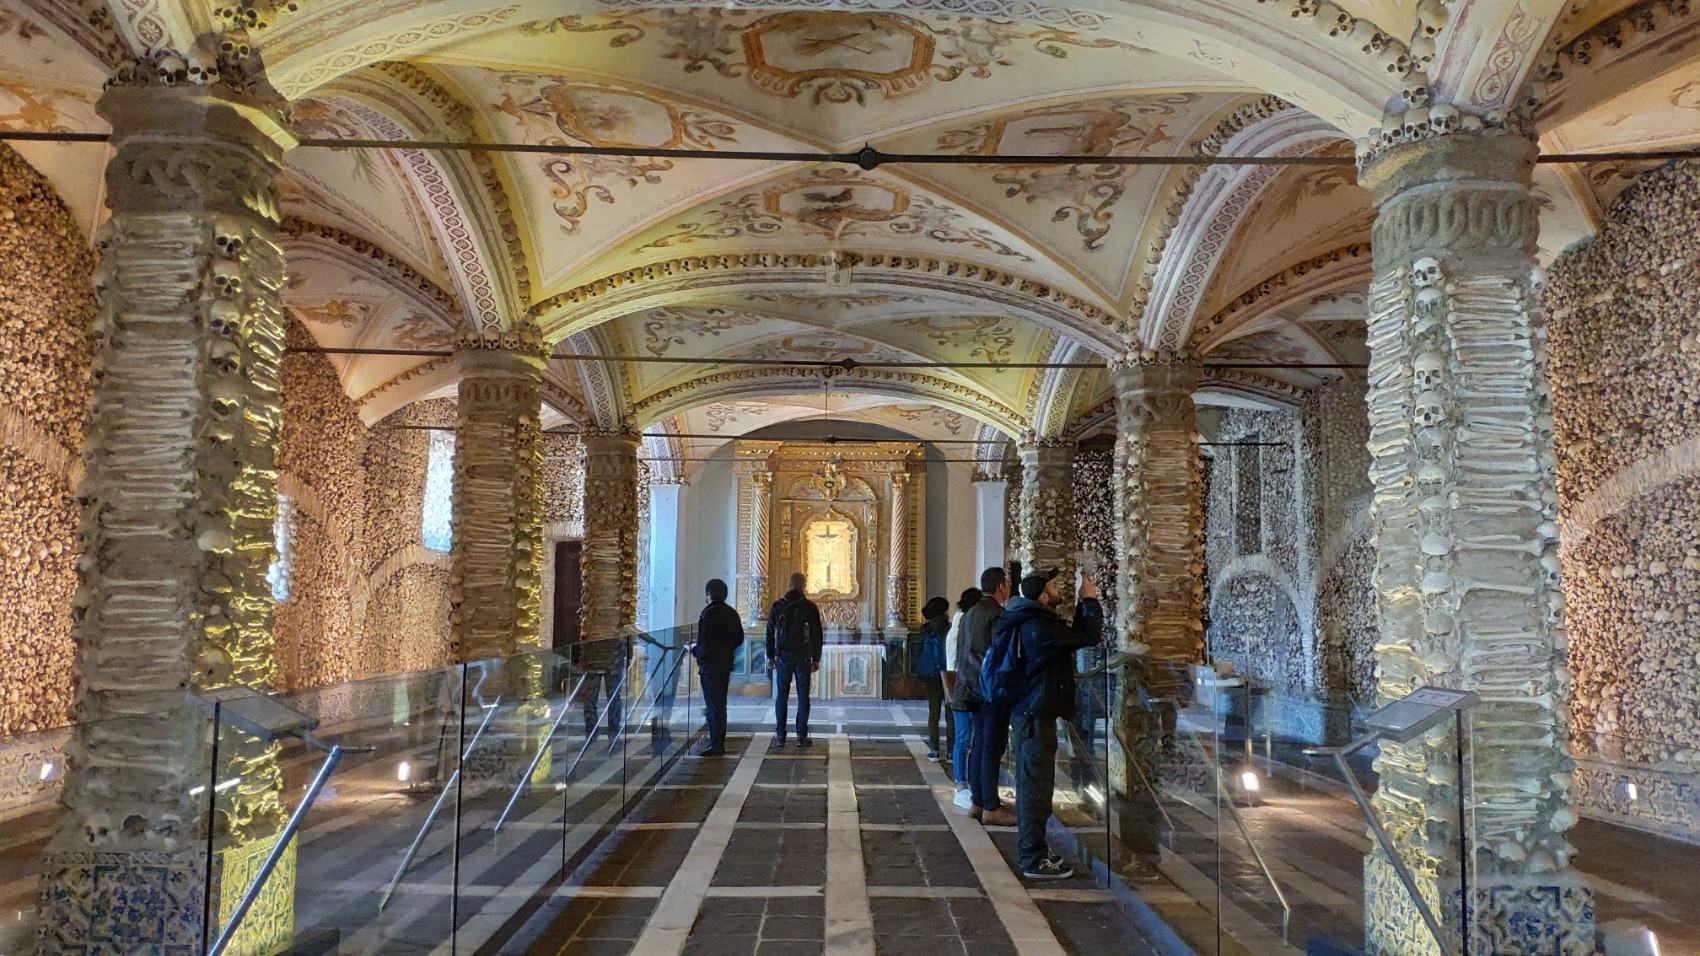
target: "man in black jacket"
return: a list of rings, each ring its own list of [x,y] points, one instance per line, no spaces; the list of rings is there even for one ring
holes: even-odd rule
[[[1007,707],[979,699],[980,670],[997,621],[1004,610],[1003,603],[1010,598],[1010,583],[1006,569],[994,566],[983,570],[980,581],[981,601],[963,613],[957,648],[955,697],[951,706],[972,712],[972,741],[968,772],[970,787],[970,816],[986,825],[1012,825],[1016,820],[1002,807],[999,792],[1000,771],[1009,736],[1010,714]]]
[[[729,587],[722,579],[711,579],[706,586],[707,605],[699,617],[697,638],[691,649],[700,670],[709,740],[700,757],[724,756],[727,724],[727,701],[730,676],[735,665],[736,654],[744,641],[744,628],[739,613],[726,602]]]
[[[1012,598],[994,627],[994,643],[1020,640],[1021,688],[1011,709],[1019,741],[1016,749],[1018,860],[1024,876],[1036,879],[1060,879],[1074,873],[1059,855],[1051,853],[1046,838],[1046,825],[1052,811],[1057,747],[1057,719],[1071,719],[1076,709],[1075,652],[1098,643],[1102,626],[1102,613],[1091,576],[1084,577],[1078,592],[1080,600],[1072,627],[1060,617],[1055,607],[1063,600],[1060,582],[1045,575],[1033,574],[1022,578],[1019,597]]]
[[[812,675],[819,669],[824,641],[820,610],[806,595],[806,576],[799,572],[791,574],[789,591],[772,606],[768,617],[766,637],[767,667],[775,676],[775,733],[772,743],[773,747],[783,747],[786,739],[789,690],[792,683],[796,684],[798,699],[796,725],[799,748],[812,747],[808,726]]]

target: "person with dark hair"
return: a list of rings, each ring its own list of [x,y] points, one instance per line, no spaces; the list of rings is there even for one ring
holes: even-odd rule
[[[964,612],[957,652],[957,697],[952,706],[974,713],[969,776],[971,804],[970,816],[986,825],[1014,825],[1014,815],[1001,808],[998,784],[1002,760],[1007,748],[1010,719],[1007,707],[984,701],[980,693],[980,670],[991,639],[993,625],[1003,610],[1003,602],[1009,599],[1010,589],[1007,572],[1002,567],[989,567],[982,572],[980,586],[982,595],[978,603]]]
[[[928,722],[929,760],[938,760],[940,720],[943,704],[944,639],[949,626],[946,616],[950,607],[946,598],[935,596],[924,605],[922,612],[924,622],[920,631],[920,641],[910,670],[923,684],[928,698]]]
[[[945,640],[945,669],[942,676],[943,691],[951,704],[952,731],[951,754],[951,769],[953,781],[956,786],[955,805],[967,810],[972,806],[968,780],[968,773],[972,743],[972,712],[956,706],[958,675],[956,671],[960,641],[962,619],[966,611],[979,603],[982,593],[978,588],[971,587],[962,591]]]
[[[699,755],[705,757],[724,756],[727,725],[727,702],[730,676],[735,666],[736,653],[744,641],[744,626],[738,611],[727,603],[728,585],[719,578],[708,580],[705,590],[708,603],[699,617],[697,637],[690,650],[698,663],[703,691],[708,742]]]
[[[806,596],[806,576],[800,572],[791,574],[789,591],[771,607],[768,619],[766,639],[767,669],[774,674],[775,730],[772,746],[783,747],[786,741],[788,700],[791,685],[795,683],[798,700],[796,726],[799,749],[812,747],[809,729],[811,678],[818,671],[823,651],[824,639],[821,616],[817,605]]]
[[[1012,599],[995,624],[993,642],[999,648],[1009,645],[1016,689],[1010,711],[1016,724],[1017,745],[1016,764],[1018,862],[1024,877],[1035,879],[1062,879],[1074,872],[1060,856],[1051,852],[1046,839],[1046,826],[1051,813],[1054,793],[1058,719],[1072,719],[1076,709],[1075,653],[1098,642],[1102,632],[1102,615],[1093,578],[1085,574],[1078,590],[1079,601],[1072,626],[1057,611],[1064,598],[1060,582],[1050,575],[1034,574],[1022,578],[1019,597]]]

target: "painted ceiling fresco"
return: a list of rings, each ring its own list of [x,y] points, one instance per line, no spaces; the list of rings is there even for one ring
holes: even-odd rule
[[[1344,156],[1403,88],[1398,57],[1457,36],[1493,44],[1494,56],[1439,58],[1471,76],[1439,84],[1477,97],[1505,86],[1512,74],[1628,9],[1634,0],[1583,0],[1549,16],[1522,0],[1336,0],[1360,24],[1328,24],[1258,0],[1083,0],[1066,8],[1017,0],[772,0],[759,4],[681,6],[662,0],[567,0],[480,5],[436,0],[318,0],[279,11],[252,34],[302,136],[447,136],[516,144],[703,151],[703,157],[295,149],[278,183],[292,260],[287,305],[327,347],[436,349],[463,325],[532,316],[562,337],[561,349],[663,361],[551,363],[549,388],[559,415],[609,424],[627,418],[687,432],[732,433],[805,413],[825,379],[687,359],[852,360],[886,368],[835,378],[827,391],[837,412],[928,436],[1067,428],[1044,409],[1090,410],[1108,393],[1104,375],[1014,368],[1015,364],[1113,353],[1155,290],[1190,283],[1186,296],[1164,293],[1160,314],[1199,332],[1188,339],[1218,360],[1358,363],[1371,207],[1350,166],[1300,167],[1260,176],[1254,188],[1208,209],[1197,168],[983,161],[995,155],[1169,156],[1256,151],[1297,129],[1282,148]],[[167,0],[68,17],[66,0],[0,0],[0,129],[104,132],[94,107],[109,71],[99,50],[171,23],[212,23],[208,0]],[[1693,142],[1700,133],[1700,45],[1642,31],[1633,69],[1570,69],[1536,128],[1546,151],[1598,152]],[[1543,258],[1582,238],[1642,166],[1607,160],[1537,171]],[[16,149],[50,177],[91,236],[102,218],[105,145],[29,143]],[[336,358],[350,395],[399,402],[450,387],[446,374],[419,374],[420,356]],[[889,153],[943,154],[960,162],[881,166],[739,158],[732,151],[853,151],[867,144]],[[1291,369],[1266,374],[1290,395],[1337,372]]]

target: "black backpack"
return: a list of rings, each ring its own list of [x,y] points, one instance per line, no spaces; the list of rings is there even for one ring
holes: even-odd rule
[[[801,613],[804,605],[803,601],[784,598],[774,603],[769,615],[774,623],[774,645],[777,656],[783,658],[787,652],[804,652],[807,648],[807,636],[801,620]]]
[[[980,696],[985,700],[1001,706],[1012,706],[1025,695],[1027,684],[1027,666],[1023,644],[1020,635],[1020,625],[1007,628],[996,628],[981,665],[980,676]]]

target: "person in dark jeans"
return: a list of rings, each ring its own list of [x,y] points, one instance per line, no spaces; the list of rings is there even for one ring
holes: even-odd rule
[[[994,640],[1019,639],[1022,684],[1011,710],[1016,725],[1017,857],[1023,876],[1035,879],[1060,879],[1073,875],[1073,869],[1058,855],[1051,852],[1046,837],[1046,825],[1051,814],[1054,791],[1058,719],[1073,720],[1076,709],[1075,653],[1100,641],[1103,618],[1094,581],[1085,575],[1078,591],[1080,600],[1072,627],[1060,617],[1056,608],[1063,599],[1059,581],[1046,575],[1032,574],[1021,579],[1020,596],[1012,599],[996,623]]]
[[[928,722],[929,760],[937,761],[939,752],[940,724],[944,700],[943,676],[944,666],[944,640],[949,627],[947,616],[950,607],[946,598],[934,596],[921,609],[924,622],[920,630],[920,638],[911,671],[922,683],[928,698]]]
[[[744,640],[744,627],[738,611],[727,603],[728,587],[722,579],[710,579],[706,586],[707,605],[699,617],[697,638],[690,648],[699,666],[705,706],[705,721],[708,732],[708,742],[699,755],[703,757],[724,756],[727,725],[727,700],[730,676],[735,666],[736,655]]]
[[[1096,783],[1102,786],[1101,772],[1095,765],[1094,741],[1098,721],[1107,716],[1107,683],[1103,668],[1106,649],[1101,642],[1076,653],[1077,674],[1096,671],[1093,677],[1078,682],[1075,715],[1071,721],[1074,732],[1071,740],[1070,775],[1074,788],[1084,796],[1088,785]]]
[[[820,610],[806,595],[806,576],[799,572],[791,574],[789,591],[771,607],[768,619],[766,637],[767,667],[774,674],[775,732],[772,743],[773,747],[783,747],[786,740],[788,703],[791,685],[795,683],[798,700],[796,727],[799,748],[813,746],[808,727],[812,676],[819,668],[824,642]]]
[[[1002,761],[1008,745],[1010,717],[1008,707],[984,701],[980,693],[980,669],[991,638],[993,626],[1003,611],[1003,602],[1009,599],[1010,590],[1007,572],[1002,567],[988,567],[981,576],[982,597],[978,603],[964,612],[959,638],[956,685],[961,700],[952,705],[973,712],[973,741],[969,778],[972,802],[970,816],[986,825],[1013,825],[1016,821],[1013,815],[1001,807],[998,785]]]

